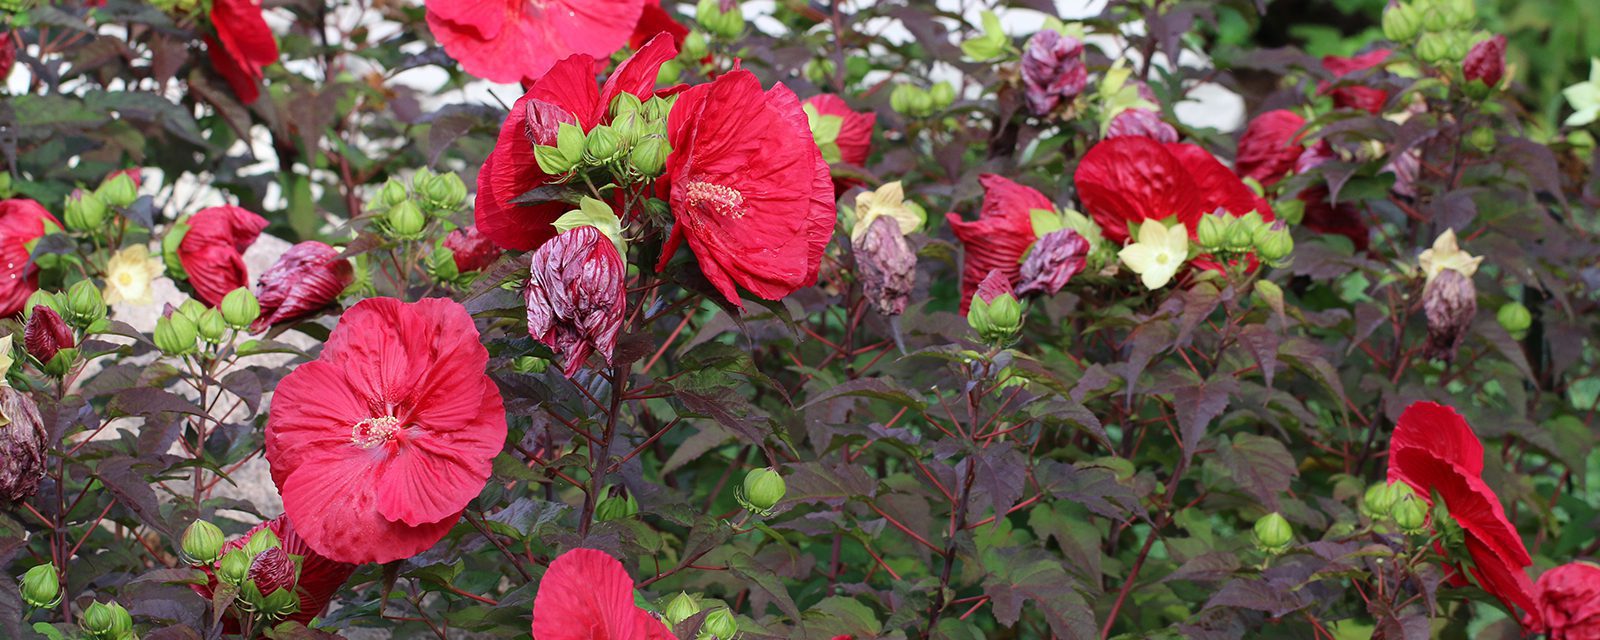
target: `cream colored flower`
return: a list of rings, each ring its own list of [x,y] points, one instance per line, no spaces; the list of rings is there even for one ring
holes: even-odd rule
[[[1458,247],[1456,235],[1452,229],[1448,229],[1437,237],[1431,248],[1422,252],[1419,258],[1419,263],[1425,273],[1425,282],[1432,282],[1439,272],[1445,269],[1451,269],[1468,278],[1472,278],[1483,259],[1481,256],[1472,256]]]
[[[1119,253],[1119,258],[1131,270],[1141,276],[1141,281],[1148,289],[1153,290],[1166,286],[1188,258],[1188,241],[1187,230],[1181,225],[1170,228],[1160,221],[1147,220],[1138,229],[1137,242],[1125,246]]]
[[[913,203],[906,203],[902,186],[899,181],[892,181],[884,184],[874,191],[868,191],[858,194],[856,198],[856,221],[852,230],[852,241],[859,242],[864,237],[873,220],[880,216],[887,216],[895,220],[902,235],[909,234],[919,230],[925,221],[926,215]]]
[[[147,305],[153,303],[151,284],[153,280],[164,272],[164,265],[159,257],[150,257],[148,250],[144,245],[134,245],[123,249],[114,254],[107,264],[106,285],[104,291],[104,300],[108,305],[123,302],[135,305]]]
[[[1589,80],[1563,89],[1563,94],[1574,111],[1565,121],[1565,126],[1578,127],[1585,126],[1600,119],[1600,58],[1592,58]]]

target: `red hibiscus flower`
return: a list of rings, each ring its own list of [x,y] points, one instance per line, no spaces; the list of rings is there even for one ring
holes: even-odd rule
[[[1399,419],[1391,438],[1388,474],[1389,482],[1405,482],[1430,504],[1435,493],[1443,500],[1450,515],[1465,531],[1465,545],[1472,561],[1471,573],[1484,589],[1514,611],[1513,604],[1529,614],[1525,623],[1534,628],[1539,626],[1539,613],[1533,597],[1533,586],[1525,572],[1531,559],[1515,527],[1508,521],[1498,497],[1481,478],[1484,463],[1482,444],[1464,419],[1451,408],[1430,402],[1417,402],[1408,407]],[[1458,573],[1454,582],[1459,586],[1465,582]]]
[[[627,42],[641,15],[647,0],[428,0],[426,4],[428,25],[435,38],[468,73],[499,83],[531,83],[541,78],[560,61],[576,54],[589,58],[606,58]]]
[[[663,33],[668,34],[675,46],[680,48],[690,31],[661,6],[660,0],[653,0],[644,3],[639,19],[629,40],[629,47],[637,51],[657,35]]]
[[[580,548],[567,551],[553,561],[539,583],[532,612],[532,637],[538,640],[670,640],[675,637],[664,624],[634,603],[634,582],[619,561],[602,551]]]
[[[859,167],[864,166],[869,156],[876,119],[876,113],[853,111],[841,97],[830,94],[821,94],[807,99],[803,105],[813,107],[821,116],[841,118],[841,125],[835,142],[838,152],[838,159],[825,157],[829,154],[824,152],[825,159]],[[858,180],[843,179],[834,181],[836,195],[840,194],[862,183]]]
[[[283,254],[258,280],[256,294],[260,305],[261,315],[251,329],[259,331],[269,326],[307,317],[332,303],[354,280],[354,271],[349,261],[338,257],[340,251],[328,245],[314,240],[296,244]]]
[[[609,238],[592,226],[583,226],[559,235],[536,250],[531,259],[531,276],[525,292],[528,327],[531,336],[565,356],[564,373],[569,377],[575,374],[591,353],[598,352],[609,364],[623,323],[626,293],[624,287],[625,261]]]
[[[258,100],[260,92],[259,82],[263,79],[262,68],[277,61],[279,53],[274,36],[263,17],[262,9],[255,0],[213,0],[210,16],[216,31],[216,36],[206,38],[208,55],[214,67],[227,82],[241,102],[248,104]]]
[[[217,306],[226,294],[236,289],[249,286],[248,273],[242,255],[268,225],[264,218],[240,207],[224,205],[201,210],[180,224],[187,228],[177,248],[177,253],[182,268],[200,300],[210,306]]]
[[[27,299],[37,290],[38,268],[30,261],[33,242],[47,233],[60,230],[63,225],[36,201],[25,199],[0,200],[0,260],[6,265],[0,273],[0,316],[10,316],[22,311]]]
[[[1249,123],[1238,144],[1236,159],[1236,171],[1239,175],[1252,178],[1264,185],[1272,185],[1292,171],[1303,151],[1301,130],[1305,125],[1305,119],[1292,111],[1280,109],[1260,114]]]
[[[459,273],[466,273],[480,270],[492,264],[499,256],[499,249],[475,227],[470,225],[451,232],[443,242],[443,247],[451,250],[453,261]]]
[[[597,91],[594,78],[595,61],[587,55],[575,55],[556,64],[511,106],[495,146],[480,170],[475,205],[476,228],[502,249],[518,251],[533,250],[557,233],[551,223],[572,208],[568,203],[558,202],[529,206],[513,204],[512,200],[550,181],[540,168],[534,155],[535,144],[554,145],[559,123],[576,123],[587,132],[607,119],[612,99],[626,92],[646,100],[651,97],[659,67],[678,54],[669,37],[657,37],[620,65]]]
[[[330,559],[353,563],[382,563],[412,557],[437,543],[457,521],[466,504],[481,492],[507,434],[503,401],[497,386],[484,372],[488,357],[472,319],[461,304],[445,299],[428,299],[408,304],[388,297],[363,300],[345,313],[317,359],[295,368],[277,387],[265,432],[266,456],[289,517],[311,548]]]
[[[1040,192],[997,175],[983,173],[979,179],[985,193],[979,219],[967,222],[956,212],[947,213],[946,219],[963,248],[962,291],[961,314],[965,314],[979,285],[991,271],[1000,271],[1013,287],[1020,282],[1023,257],[1036,239],[1032,224],[1031,211],[1035,209],[1054,210],[1054,204]]]
[[[1104,140],[1092,147],[1081,160],[1074,177],[1081,203],[1112,243],[1120,243],[1128,239],[1128,225],[1174,217],[1193,234],[1200,216],[1221,209],[1239,216],[1257,210],[1267,222],[1274,220],[1270,206],[1210,153],[1195,145],[1179,143],[1163,144],[1144,137],[1129,136]]]
[[[1600,640],[1600,566],[1586,563],[1570,563],[1552,569],[1541,575],[1536,583],[1538,612],[1551,640]]]
[[[285,620],[308,624],[326,609],[334,594],[356,570],[356,565],[334,561],[316,553],[299,534],[286,516],[280,516],[253,528],[240,537],[224,544],[220,554],[243,548],[254,534],[268,528],[279,538],[281,550],[293,560],[299,560],[299,574],[288,587],[295,591],[299,598],[300,607],[297,613],[288,616]],[[209,601],[218,583],[214,573],[215,567],[205,567],[208,580],[207,585],[191,585],[191,589]],[[229,620],[230,633],[237,633],[237,622]],[[252,575],[256,571],[252,564]]]
[[[806,117],[796,96],[781,83],[764,92],[753,73],[737,68],[709,83],[693,87],[681,93],[667,121],[671,148],[667,169],[671,182],[670,204],[676,222],[662,255],[663,266],[685,237],[707,279],[729,302],[742,307],[735,285],[759,297],[774,301],[816,281],[823,251],[833,233],[836,219],[834,193],[828,166],[813,139]]]
[[[1330,95],[1337,107],[1360,109],[1376,115],[1381,112],[1388,99],[1388,91],[1371,87],[1344,84],[1350,77],[1382,64],[1391,54],[1391,50],[1379,49],[1353,57],[1325,56],[1322,61],[1323,67],[1335,76],[1336,80],[1332,83],[1326,81],[1319,83],[1319,94]]]

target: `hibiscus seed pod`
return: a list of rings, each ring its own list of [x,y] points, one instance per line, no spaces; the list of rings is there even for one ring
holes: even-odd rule
[[[1428,325],[1428,337],[1424,352],[1427,358],[1449,361],[1453,359],[1458,348],[1464,340],[1477,310],[1475,287],[1471,279],[1452,269],[1444,269],[1424,288],[1423,303]]]
[[[30,569],[22,576],[19,586],[21,597],[29,606],[40,609],[48,609],[53,608],[61,602],[61,595],[58,572],[52,563],[44,563]]]
[[[246,578],[255,584],[265,596],[280,590],[293,590],[295,579],[295,565],[282,546],[268,548],[253,558]]]
[[[189,354],[195,350],[198,331],[195,323],[180,313],[174,313],[170,316],[158,319],[153,334],[153,340],[157,347],[166,355],[175,357]]]
[[[218,559],[225,541],[225,537],[222,531],[215,525],[203,519],[194,521],[185,531],[181,540],[181,546],[186,560],[195,565],[211,565]]]
[[[669,624],[674,626],[700,612],[700,607],[694,598],[685,592],[680,591],[677,595],[673,597],[663,609],[663,614]]]
[[[1515,337],[1526,332],[1531,327],[1532,317],[1530,310],[1520,302],[1510,302],[1501,306],[1496,315],[1498,323],[1509,333]]]
[[[1274,512],[1268,514],[1257,520],[1252,529],[1254,542],[1259,549],[1274,555],[1280,554],[1287,549],[1294,539],[1292,527],[1281,514]]]
[[[874,219],[861,239],[852,243],[858,274],[864,294],[878,312],[886,316],[896,316],[904,312],[915,283],[916,254],[900,229],[897,221],[889,216],[879,216]]]
[[[757,468],[748,472],[743,481],[743,498],[757,511],[769,511],[786,495],[786,483],[779,472],[771,468]]]
[[[73,325],[85,329],[105,318],[107,311],[99,288],[90,280],[81,280],[70,287],[66,294],[67,298],[65,319]]]
[[[38,305],[33,308],[26,321],[24,332],[24,342],[27,352],[42,364],[51,362],[62,349],[72,348],[76,346],[72,330],[50,306]]]
[[[720,608],[713,611],[704,618],[701,628],[700,638],[719,640],[727,640],[734,637],[738,630],[738,625],[731,611],[726,608]]]
[[[1058,293],[1072,277],[1086,269],[1089,243],[1073,229],[1063,229],[1049,233],[1037,240],[1023,262],[1021,272],[1021,282],[1015,291],[1018,296],[1041,295],[1049,296]]]
[[[236,549],[225,554],[218,565],[216,572],[219,580],[225,583],[238,586],[248,577],[248,573],[252,563],[250,556],[247,552],[241,549]]]
[[[1064,101],[1070,102],[1082,92],[1087,82],[1087,72],[1083,57],[1084,48],[1082,42],[1075,38],[1063,35],[1052,29],[1046,29],[1035,34],[1029,41],[1021,61],[1022,78],[1026,90],[1025,94],[1030,107],[1036,115],[1048,114]]]
[[[9,386],[0,386],[0,438],[0,498],[12,502],[19,502],[33,495],[44,475],[46,445],[46,433],[36,405],[28,395]]]
[[[86,192],[80,189],[75,191],[65,200],[63,220],[71,231],[84,232],[91,232],[99,229],[106,220],[107,204],[100,196],[92,192]]]
[[[118,171],[103,181],[99,187],[95,190],[95,194],[107,205],[121,208],[125,208],[132,205],[138,198],[138,187],[133,178],[128,172]]]

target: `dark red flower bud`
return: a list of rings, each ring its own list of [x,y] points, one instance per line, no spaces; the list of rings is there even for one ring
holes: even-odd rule
[[[4,32],[0,32],[0,83],[2,83],[8,76],[16,60],[16,47],[11,38],[9,31]]]
[[[1473,46],[1463,62],[1463,76],[1469,82],[1476,80],[1490,87],[1498,86],[1503,78],[1505,69],[1506,39],[1504,35],[1497,35]]]
[[[989,272],[979,284],[976,291],[975,296],[987,303],[992,303],[1001,296],[1014,294],[1014,290],[1009,280],[1001,270],[994,270]]]
[[[1334,152],[1331,145],[1325,140],[1321,140],[1306,148],[1298,157],[1295,163],[1294,169],[1296,173],[1305,173],[1335,158]]]
[[[354,280],[353,268],[347,260],[338,257],[340,251],[328,245],[314,240],[296,244],[283,254],[276,263],[261,275],[256,288],[261,314],[251,328],[258,332],[269,326],[309,316],[333,302]]]
[[[236,289],[248,286],[248,273],[241,254],[253,243],[268,224],[264,218],[240,207],[224,205],[201,210],[187,220],[188,229],[178,246],[177,253],[182,267],[200,300],[210,306],[217,306],[226,294]]]
[[[555,146],[560,123],[579,124],[576,115],[561,106],[540,99],[529,99],[524,106],[525,114],[524,135],[533,145]]]
[[[1106,138],[1129,137],[1144,137],[1166,144],[1177,143],[1179,136],[1175,128],[1161,119],[1158,113],[1147,109],[1131,108],[1123,111],[1113,118],[1107,128]]]
[[[1428,339],[1424,349],[1426,357],[1449,361],[1453,359],[1458,348],[1464,340],[1477,311],[1475,286],[1470,278],[1453,269],[1442,269],[1426,286],[1423,295],[1423,305],[1428,324]]]
[[[29,396],[9,386],[0,386],[0,438],[0,499],[13,502],[21,501],[34,494],[45,472],[46,433],[36,405]]]
[[[1047,234],[1039,239],[1023,262],[1021,270],[1021,283],[1016,290],[1017,295],[1053,295],[1061,290],[1072,277],[1085,269],[1087,256],[1090,248],[1088,241],[1072,229],[1061,229]]]
[[[585,226],[557,235],[533,253],[530,267],[531,277],[525,293],[529,331],[531,336],[565,356],[564,373],[569,377],[576,373],[591,353],[598,352],[609,363],[621,329],[626,301],[624,286],[625,264],[612,241],[595,227]]]
[[[269,595],[280,589],[294,590],[295,584],[295,565],[282,546],[270,548],[260,553],[253,559],[248,572],[248,579],[254,583],[263,595]]]
[[[914,285],[917,256],[899,228],[899,223],[889,216],[879,216],[873,220],[867,231],[853,247],[859,277],[866,297],[882,315],[895,316],[904,312]]]
[[[1305,119],[1292,111],[1280,109],[1266,112],[1251,120],[1239,141],[1236,159],[1236,170],[1239,175],[1253,178],[1263,185],[1271,185],[1293,170],[1303,151],[1300,142],[1302,135],[1300,130],[1305,126]]]
[[[1072,100],[1084,90],[1087,80],[1087,74],[1083,56],[1084,50],[1083,43],[1075,38],[1065,36],[1054,30],[1046,29],[1031,37],[1022,58],[1021,67],[1028,103],[1035,114],[1044,115],[1055,109],[1062,100]]]
[[[24,335],[24,342],[27,352],[42,363],[49,363],[60,349],[76,347],[72,331],[56,311],[46,305],[36,305],[26,324]]]
[[[478,231],[476,226],[466,226],[451,232],[443,242],[443,246],[452,251],[454,261],[458,271],[464,273],[481,270],[494,262],[499,256],[499,249],[485,236]]]

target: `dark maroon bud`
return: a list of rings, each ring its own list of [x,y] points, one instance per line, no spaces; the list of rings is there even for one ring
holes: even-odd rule
[[[12,40],[9,31],[0,31],[0,85],[7,78],[16,60],[17,53],[15,44]]]
[[[531,99],[524,105],[525,121],[523,134],[533,145],[555,146],[560,124],[564,123],[579,124],[576,116],[565,109],[552,103],[536,99]]]
[[[295,586],[295,566],[293,561],[281,546],[268,548],[254,557],[251,563],[247,578],[254,583],[263,595],[269,595],[281,589],[293,590]]]
[[[1021,63],[1022,76],[1029,105],[1035,114],[1043,115],[1052,111],[1064,100],[1072,100],[1084,90],[1087,80],[1087,74],[1083,56],[1084,48],[1082,42],[1075,38],[1065,36],[1054,30],[1046,29],[1033,36],[1029,41]]]
[[[988,303],[992,303],[1001,296],[1014,294],[1014,288],[1003,272],[997,269],[989,272],[978,286],[974,296]]]
[[[354,280],[354,271],[349,261],[338,257],[340,251],[328,245],[314,240],[296,244],[283,254],[258,280],[256,292],[260,307],[260,315],[251,328],[258,332],[270,326],[310,316],[333,302]]]
[[[76,346],[72,331],[56,311],[46,305],[36,305],[33,310],[26,324],[24,335],[24,342],[27,352],[42,363],[49,363],[61,349],[72,348]]]
[[[1497,87],[1503,79],[1505,69],[1506,39],[1504,35],[1497,35],[1473,46],[1463,62],[1463,76],[1469,82],[1476,80],[1489,87]]]
[[[1132,108],[1123,111],[1113,118],[1107,128],[1106,139],[1127,136],[1145,137],[1166,144],[1178,142],[1178,133],[1174,127],[1162,120],[1158,113],[1145,109]]]
[[[886,316],[895,316],[904,312],[914,285],[917,256],[900,230],[898,222],[889,216],[877,216],[864,235],[853,246],[859,277],[866,297],[880,313]]]
[[[1426,285],[1423,295],[1424,309],[1428,325],[1428,338],[1425,347],[1425,355],[1430,358],[1448,361],[1453,360],[1457,350],[1464,340],[1477,311],[1475,286],[1470,278],[1453,269],[1445,268]]]
[[[444,247],[451,250],[458,272],[465,273],[481,270],[494,262],[499,255],[499,250],[490,240],[479,232],[475,226],[467,226],[451,232],[442,243]]]
[[[1059,292],[1072,277],[1085,269],[1089,243],[1073,229],[1062,229],[1045,235],[1036,242],[1021,266],[1021,283],[1016,290],[1017,296],[1040,295],[1049,296]]]
[[[525,294],[529,333],[537,340],[565,356],[564,373],[569,377],[575,374],[591,353],[598,352],[609,364],[621,330],[626,300],[624,285],[626,266],[616,247],[608,237],[592,226],[584,226],[557,235],[533,253],[530,268],[531,276]]]
[[[45,473],[46,434],[36,405],[28,395],[9,386],[0,386],[0,427],[0,499],[16,503],[33,495]]]

